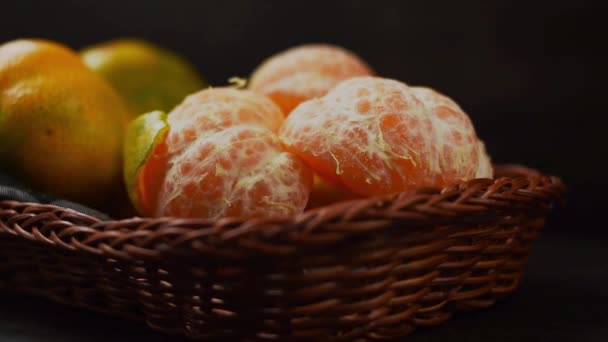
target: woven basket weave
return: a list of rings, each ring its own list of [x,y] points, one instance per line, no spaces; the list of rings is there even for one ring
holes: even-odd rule
[[[368,199],[342,203],[309,211],[293,219],[255,220],[225,219],[215,221],[162,218],[156,219],[139,218],[103,222],[61,207],[8,201],[0,202],[0,288],[6,291],[22,291],[117,316],[144,321],[153,329],[203,339],[275,341],[280,340],[343,341],[394,338],[408,334],[417,326],[439,325],[457,311],[486,307],[517,288],[523,274],[531,242],[536,238],[548,211],[564,192],[564,186],[559,178],[541,175],[537,171],[517,166],[498,166],[495,180],[479,179],[441,190],[419,190],[384,199]]]

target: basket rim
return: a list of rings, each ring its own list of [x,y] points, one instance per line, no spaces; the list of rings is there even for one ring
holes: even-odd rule
[[[293,217],[252,219],[236,218],[206,219],[184,219],[168,217],[154,218],[135,217],[126,219],[104,221],[69,209],[52,205],[11,201],[0,201],[0,236],[6,234],[20,237],[69,250],[83,250],[91,253],[124,259],[141,258],[158,258],[164,252],[181,248],[192,249],[200,253],[232,257],[246,254],[231,248],[222,249],[226,246],[237,247],[250,252],[279,255],[293,253],[298,244],[322,245],[342,240],[351,235],[382,231],[398,223],[401,229],[451,224],[477,224],[494,222],[499,217],[509,217],[532,212],[542,216],[561,199],[566,189],[561,179],[521,165],[495,165],[496,175],[492,180],[479,178],[444,188],[432,188],[413,190],[390,196],[379,196],[345,201],[309,210]]]

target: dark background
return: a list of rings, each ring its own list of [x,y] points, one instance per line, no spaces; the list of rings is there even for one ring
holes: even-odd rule
[[[606,11],[599,1],[322,1],[40,1],[3,1],[0,7],[0,42],[22,37],[39,37],[57,40],[76,48],[117,37],[127,36],[145,38],[178,52],[194,63],[213,85],[223,85],[230,76],[246,76],[266,57],[299,43],[326,42],[341,45],[359,54],[381,75],[417,85],[431,86],[451,96],[469,113],[495,161],[522,163],[563,177],[569,187],[569,205],[554,215],[545,232],[545,255],[530,276],[529,299],[541,300],[535,304],[559,307],[560,291],[545,293],[545,300],[537,294],[559,283],[572,284],[571,292],[587,292],[588,297],[574,299],[586,301],[588,306],[562,306],[564,311],[590,308],[598,327],[606,334],[608,291],[589,289],[607,281],[608,259],[601,244],[605,239],[608,227],[603,222],[605,206],[604,192],[608,190],[606,173],[608,162],[605,121],[607,102],[605,73],[599,73],[608,58],[601,48],[607,44]],[[535,312],[527,306],[509,310],[506,317],[496,319],[536,318],[557,312]],[[590,332],[589,327],[572,325],[570,330]],[[608,340],[607,338],[563,339],[596,341]],[[575,269],[589,273],[574,275],[567,273]],[[559,324],[546,322],[553,329]],[[533,279],[544,273],[547,277]]]

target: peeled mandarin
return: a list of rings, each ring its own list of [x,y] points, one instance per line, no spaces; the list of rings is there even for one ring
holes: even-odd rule
[[[475,177],[478,173],[488,174],[488,164],[480,173],[480,142],[467,116],[450,100],[442,95],[423,88],[410,88],[406,84],[393,80],[375,77],[357,77],[340,83],[324,97],[307,101],[298,106],[285,121],[280,130],[280,137],[289,150],[302,158],[321,177],[327,181],[361,195],[383,195],[424,187],[440,187]]]
[[[132,179],[130,195],[133,201],[144,215],[201,218],[216,218],[226,216],[255,217],[269,217],[293,215],[304,211],[312,184],[312,172],[295,154],[286,151],[276,133],[283,120],[282,112],[272,101],[265,97],[248,91],[229,88],[213,88],[191,95],[165,118],[161,114],[149,113],[146,118],[137,119],[131,127],[133,134],[129,134],[125,151],[126,165],[131,165],[131,169],[125,168],[125,177]],[[128,144],[139,145],[129,153]]]
[[[364,195],[370,195],[390,193],[413,187],[431,185],[434,180],[434,161],[431,157],[434,153],[434,127],[421,102],[408,91],[408,87],[400,82],[369,77],[346,80],[323,97],[302,103],[286,120],[280,131],[280,135],[287,147],[306,161],[318,175],[335,184],[341,184],[351,191]]]
[[[369,66],[353,53],[340,47],[320,44],[310,44],[292,48],[270,57],[259,66],[251,76],[249,86],[251,90],[268,96],[280,106],[283,111],[287,116],[300,102],[324,95],[339,82],[355,76],[373,75],[373,73]]]

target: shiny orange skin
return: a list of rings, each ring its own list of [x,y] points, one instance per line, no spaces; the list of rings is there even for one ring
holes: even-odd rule
[[[126,106],[112,88],[102,79],[87,68],[81,61],[78,55],[68,48],[54,42],[39,40],[17,40],[0,45],[0,162],[7,171],[34,189],[88,204],[98,204],[113,192],[113,188],[120,185],[121,147],[123,132],[129,117]]]

